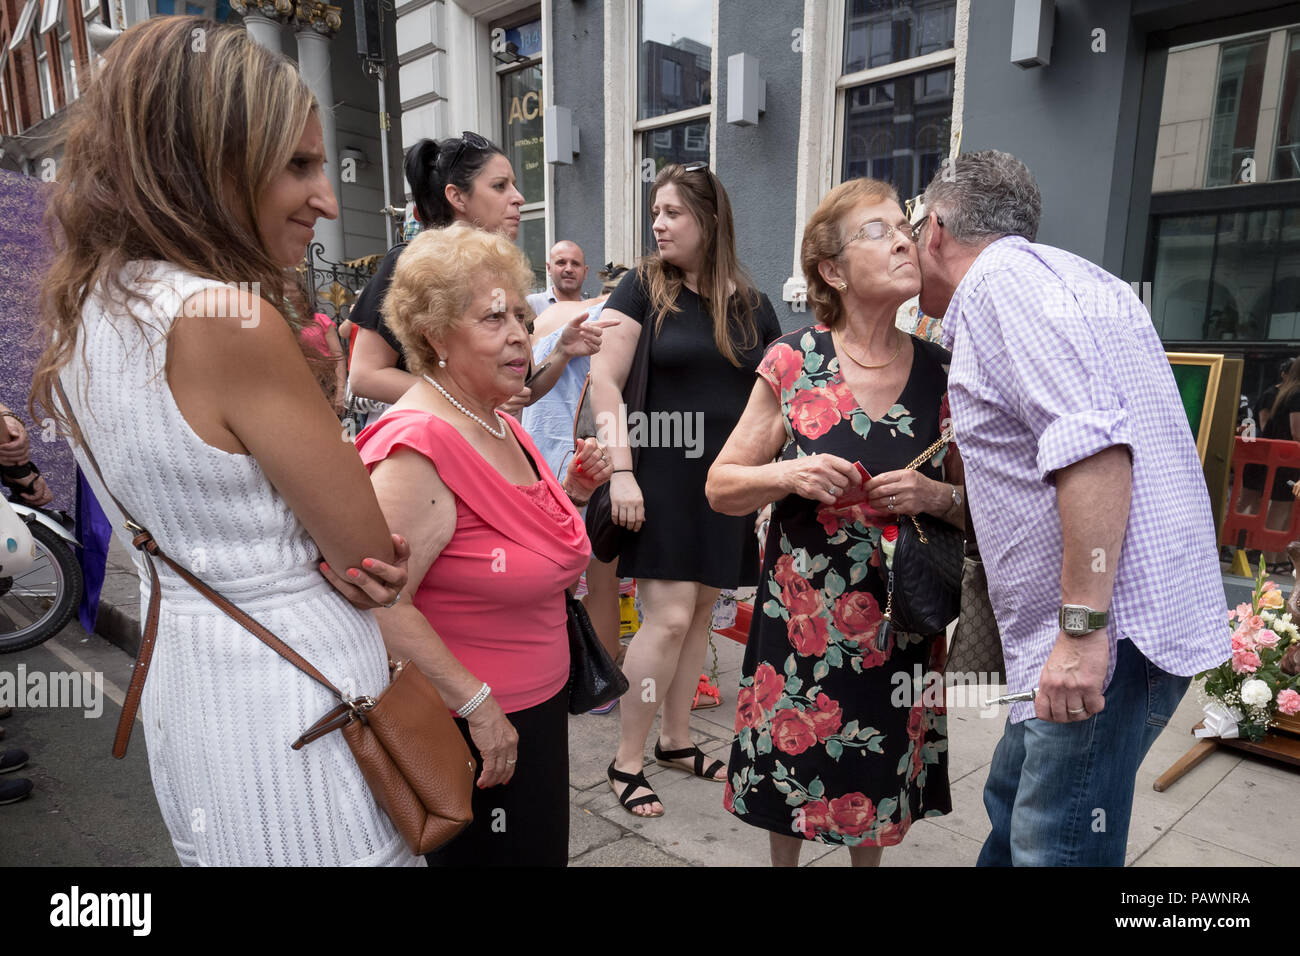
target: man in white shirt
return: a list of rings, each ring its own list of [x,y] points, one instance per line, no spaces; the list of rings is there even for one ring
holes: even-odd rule
[[[568,240],[560,240],[553,245],[548,256],[546,268],[550,283],[547,290],[527,296],[527,302],[536,314],[540,314],[550,305],[558,301],[578,301],[582,299],[582,288],[588,273],[583,252],[575,242]]]

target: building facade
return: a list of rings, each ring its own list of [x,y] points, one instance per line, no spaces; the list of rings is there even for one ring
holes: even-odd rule
[[[190,14],[235,24],[246,23],[255,39],[295,60],[321,103],[330,169],[340,209],[338,221],[318,223],[315,259],[337,263],[385,252],[389,239],[382,210],[389,201],[382,174],[381,124],[377,78],[368,75],[357,55],[353,12],[312,0],[257,3],[217,0],[0,0],[0,167],[48,181],[56,179],[61,151],[59,131],[64,110],[84,89],[98,61],[118,32],[149,17]],[[401,183],[401,150],[394,130],[390,130],[389,184]],[[388,71],[389,104],[397,102],[396,71]],[[388,17],[387,49],[394,49],[393,18]],[[401,202],[400,186],[392,198]]]
[[[409,0],[397,4],[402,145],[472,129],[504,144],[528,201],[521,244],[539,268],[550,242],[563,237],[579,241],[589,262],[631,262],[648,248],[647,196],[656,170],[667,162],[706,161],[727,186],[735,210],[740,257],[789,329],[806,322],[797,256],[802,226],[822,195],[845,178],[868,174],[893,182],[905,198],[916,195],[953,152],[995,147],[1019,155],[1037,176],[1045,200],[1040,239],[1093,260],[1140,289],[1170,350],[1226,352],[1246,359],[1244,391],[1252,395],[1269,383],[1281,356],[1300,354],[1300,112],[1297,84],[1300,5],[1269,0],[1060,0],[1048,5],[1053,30],[1044,65],[1023,68],[1010,62],[1017,3],[1012,0]],[[766,87],[765,108],[756,126],[727,123],[727,60],[739,52],[757,58]],[[581,146],[570,164],[542,162],[541,117],[551,105],[571,109]]]

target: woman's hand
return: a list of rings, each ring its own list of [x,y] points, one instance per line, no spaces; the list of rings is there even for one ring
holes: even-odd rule
[[[845,459],[829,454],[816,454],[790,460],[786,464],[785,484],[788,492],[829,505],[835,504],[838,499],[850,490],[863,484],[861,476],[853,464]]]
[[[952,485],[928,478],[912,468],[882,473],[872,478],[863,488],[869,497],[869,504],[878,510],[899,515],[913,515],[925,513],[941,516],[952,507]]]
[[[588,312],[583,311],[566,323],[558,341],[557,349],[568,357],[590,356],[599,352],[602,344],[602,330],[621,324],[619,319],[604,319],[592,322],[587,321]]]
[[[30,444],[27,430],[23,422],[15,416],[6,414],[0,421],[0,425],[7,430],[8,439],[0,443],[0,465],[9,466],[25,465],[30,459]]]
[[[513,776],[517,759],[518,734],[493,696],[489,695],[467,718],[471,737],[481,756],[481,773],[476,785],[481,789],[507,784]]]
[[[613,467],[606,452],[592,436],[575,442],[575,455],[570,459],[563,485],[567,487],[571,483],[582,491],[572,496],[584,501],[590,497],[594,490],[611,477]]]
[[[634,532],[639,531],[645,520],[644,500],[639,485],[631,472],[621,472],[613,475],[610,488],[611,512],[613,522]]]
[[[348,568],[345,577],[339,575],[326,563],[322,561],[319,567],[322,574],[352,605],[362,610],[391,606],[405,587],[408,578],[407,565],[410,554],[410,548],[402,536],[393,533],[392,538],[396,562],[391,565],[368,557],[362,561],[364,569]]]

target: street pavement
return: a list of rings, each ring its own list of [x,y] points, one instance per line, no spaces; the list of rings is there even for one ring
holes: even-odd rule
[[[22,772],[36,783],[31,798],[0,809],[0,865],[79,866],[175,865],[175,858],[155,802],[139,725],[125,761],[111,758],[112,741],[132,663],[127,653],[97,635],[86,635],[75,622],[43,646],[0,658],[0,671],[100,670],[106,679],[102,714],[94,719],[75,709],[21,709],[1,724],[8,733],[1,745],[26,748],[33,760]],[[1219,749],[1162,794],[1153,791],[1151,783],[1195,743],[1190,731],[1201,715],[1194,684],[1139,771],[1126,862],[1137,867],[1293,866],[1300,848],[1300,828],[1261,825],[1261,821],[1285,819],[1300,806],[1300,773],[1283,765]],[[667,809],[663,818],[637,819],[618,805],[604,775],[617,744],[618,709],[609,714],[570,717],[570,862],[575,866],[767,866],[767,833],[745,825],[721,809],[722,786],[647,762],[646,775]],[[1002,731],[1006,711],[988,715],[980,700],[949,702],[949,743],[953,814],[916,822],[903,844],[883,853],[883,866],[973,866],[989,826],[980,798],[993,751]],[[729,749],[743,646],[715,635],[723,706],[693,714],[696,741],[706,753],[725,760]],[[116,552],[111,577],[120,592],[110,596],[127,622],[134,613],[128,558]],[[849,866],[847,850],[810,842],[800,862],[808,866]]]

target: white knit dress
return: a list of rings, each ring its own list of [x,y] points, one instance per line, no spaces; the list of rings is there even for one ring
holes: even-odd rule
[[[161,589],[160,626],[140,710],[156,798],[182,865],[420,865],[375,802],[341,733],[334,732],[293,752],[289,744],[336,703],[330,693],[244,630],[158,561]],[[345,693],[377,695],[388,683],[387,656],[374,618],[348,604],[317,572],[318,548],[252,457],[224,452],[202,442],[181,415],[164,375],[165,333],[185,298],[215,283],[153,261],[129,266],[151,303],[133,309],[152,325],[143,337],[120,305],[107,308],[96,298],[86,305],[81,345],[63,375],[63,383],[112,492],[169,554],[285,641]],[[149,579],[141,566],[141,612],[147,607]],[[94,473],[79,449],[78,460],[88,477]],[[117,510],[100,494],[110,519]]]

